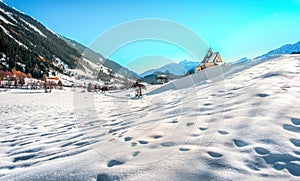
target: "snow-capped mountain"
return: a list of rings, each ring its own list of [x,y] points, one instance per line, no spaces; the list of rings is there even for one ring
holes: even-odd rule
[[[196,69],[194,68],[200,64],[200,62],[197,62],[184,60],[184,61],[179,62],[179,64],[187,71],[191,71],[189,70]]]
[[[243,63],[248,61],[249,59],[246,57],[244,57],[236,61],[238,63]]]
[[[157,69],[152,69],[145,72],[139,75],[142,77],[144,77],[148,75],[154,74],[156,72],[165,72],[163,73],[167,72],[175,75],[184,75],[186,72],[186,70],[180,65],[176,63],[172,63],[165,65]]]
[[[256,58],[260,58],[274,55],[285,54],[299,53],[300,51],[300,41],[294,44],[288,44],[281,47],[277,49],[270,51],[267,53],[261,56],[260,56]]]
[[[0,57],[1,61],[0,64],[1,70],[10,71],[13,69],[23,72],[27,74],[30,73],[35,78],[39,78],[51,71],[53,71],[70,75],[81,76],[78,78],[97,78],[101,69],[104,76],[112,77],[121,81],[120,79],[126,80],[129,77],[134,79],[138,77],[135,73],[110,60],[107,59],[101,55],[74,41],[65,38],[48,29],[42,24],[33,18],[12,8],[1,2],[0,3]]]
[[[139,75],[142,77],[144,77],[148,75],[154,74],[156,72],[170,73],[174,75],[181,76],[185,75],[189,70],[194,69],[198,64],[199,66],[199,62],[195,62],[185,60],[178,63],[172,63],[168,64],[156,69],[152,69],[145,72]]]

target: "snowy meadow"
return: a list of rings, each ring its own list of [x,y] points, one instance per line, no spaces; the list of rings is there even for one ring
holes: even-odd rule
[[[134,98],[134,90],[112,91],[104,93],[90,93],[79,90],[56,90],[51,93],[27,90],[0,90],[0,180],[280,180],[284,179],[293,180],[300,180],[300,75],[300,55],[284,55],[263,61],[255,60],[243,63],[229,64],[181,79],[159,87],[148,86],[142,99]],[[223,75],[215,76],[214,70],[223,70]]]

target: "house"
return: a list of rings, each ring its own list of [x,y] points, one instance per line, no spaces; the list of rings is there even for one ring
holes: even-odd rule
[[[220,52],[212,52],[214,51],[210,48],[205,56],[201,62],[201,64],[200,65],[196,67],[196,72],[198,72],[204,69],[212,67],[216,65],[218,65],[223,62],[221,57],[219,53]]]
[[[161,74],[159,75],[157,75],[157,82],[160,84],[168,83],[169,79],[168,81],[167,75]]]

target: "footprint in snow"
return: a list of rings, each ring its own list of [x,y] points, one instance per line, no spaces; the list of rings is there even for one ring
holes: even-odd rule
[[[237,147],[243,147],[248,145],[249,144],[241,140],[235,139],[233,139],[234,143]]]
[[[107,165],[109,167],[111,167],[124,164],[124,162],[116,160],[110,160]]]
[[[202,131],[204,131],[208,129],[209,128],[200,127],[199,129]]]
[[[294,125],[300,125],[300,119],[296,118],[292,118],[291,121]]]
[[[292,126],[294,125],[284,124],[283,127],[285,130],[292,132],[300,133],[300,127]]]
[[[140,144],[148,144],[150,142],[147,141],[142,140],[138,141]]]
[[[258,147],[254,148],[256,153],[260,154],[261,155],[266,155],[270,153],[269,150],[266,149],[261,147]]]
[[[187,122],[189,123],[186,123],[187,128],[188,127],[193,125],[195,124],[191,122]]]
[[[281,170],[285,168],[291,175],[296,176],[300,176],[300,165],[298,162],[299,158],[295,156],[288,154],[272,154],[270,153],[267,155],[262,156],[266,163],[273,166],[273,168],[277,170]]]
[[[98,174],[97,177],[97,181],[107,181],[116,180],[120,180],[120,178],[116,176],[112,176],[107,174]]]
[[[223,155],[219,153],[210,151],[208,153],[211,157],[218,158],[222,157]]]
[[[133,138],[131,137],[126,137],[125,136],[124,141],[126,141],[126,142],[131,140]]]
[[[140,152],[141,151],[135,151],[137,152],[133,152],[132,155],[134,157],[138,156]]]
[[[162,135],[154,135],[152,136],[154,139],[158,139],[162,137]]]
[[[259,93],[255,95],[262,98],[269,96],[268,94],[263,93]]]
[[[190,149],[188,148],[179,148],[179,150],[183,152],[190,151]]]
[[[223,130],[219,130],[218,133],[222,135],[225,135],[230,134],[228,132]]]
[[[300,147],[300,140],[298,139],[290,139],[290,142],[294,144],[294,146],[299,147]]]
[[[161,143],[161,146],[166,147],[170,147],[175,145],[175,143],[170,141],[171,142],[165,142]]]

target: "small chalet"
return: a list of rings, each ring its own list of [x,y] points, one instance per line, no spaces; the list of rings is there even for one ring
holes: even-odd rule
[[[223,62],[221,57],[219,53],[220,52],[213,52],[211,48],[210,48],[207,53],[206,55],[201,62],[201,64],[200,65],[196,67],[196,72],[198,72],[204,69],[212,67],[216,65],[218,65]]]
[[[168,80],[167,75],[161,74],[162,75],[158,75],[157,78],[157,82],[160,84],[168,83]]]

